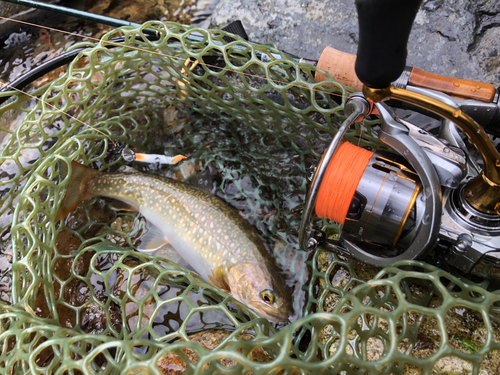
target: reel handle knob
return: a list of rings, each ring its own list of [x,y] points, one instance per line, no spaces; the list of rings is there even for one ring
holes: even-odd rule
[[[407,44],[412,25],[421,2],[421,0],[355,0],[359,21],[359,41],[355,68],[356,74],[362,83],[372,88],[386,88],[401,75],[406,66]]]

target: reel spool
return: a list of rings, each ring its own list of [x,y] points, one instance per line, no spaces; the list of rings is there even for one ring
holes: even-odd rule
[[[379,252],[389,250],[392,255],[397,254],[398,250],[407,248],[414,238],[417,216],[416,202],[421,190],[421,184],[417,174],[395,155],[381,151],[371,152],[345,141],[338,147],[329,163],[324,177],[318,192],[314,209],[317,216],[327,218],[343,225],[343,237],[363,247],[377,248]]]

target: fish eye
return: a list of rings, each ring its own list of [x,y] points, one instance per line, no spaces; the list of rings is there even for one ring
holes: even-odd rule
[[[269,289],[264,289],[266,290],[261,291],[260,296],[263,301],[269,304],[273,304],[275,300],[275,295],[273,290]]]

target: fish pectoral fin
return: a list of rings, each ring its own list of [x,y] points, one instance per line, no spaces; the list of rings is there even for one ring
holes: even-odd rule
[[[130,205],[124,202],[119,200],[113,199],[109,205],[110,208],[115,211],[138,212],[137,211],[137,209],[136,209]]]
[[[148,232],[141,237],[141,242],[137,249],[142,252],[152,252],[157,250],[163,246],[169,243],[168,239],[165,236],[158,228],[151,223],[148,222],[147,226]]]
[[[222,268],[222,266],[219,266],[212,270],[212,275],[208,275],[207,277],[211,284],[216,287],[225,291],[226,293],[230,293],[230,288],[228,284],[227,284],[224,276],[225,274]]]

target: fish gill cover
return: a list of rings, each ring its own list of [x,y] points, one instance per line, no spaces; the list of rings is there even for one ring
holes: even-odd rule
[[[297,250],[297,228],[308,182],[316,162],[344,117],[343,101],[349,90],[333,80],[315,83],[313,66],[296,62],[277,50],[238,39],[227,43],[223,31],[198,29],[173,23],[149,22],[138,28],[119,28],[106,35],[100,44],[83,51],[61,78],[33,92],[44,102],[17,95],[0,110],[0,251],[0,322],[0,368],[3,373],[157,373],[286,373],[380,374],[489,373],[497,372],[500,352],[498,321],[500,295],[487,291],[487,283],[475,284],[420,262],[401,262],[381,271],[319,249],[308,255]],[[277,262],[296,278],[287,281],[293,290],[296,314],[289,325],[275,326],[174,261],[134,251],[143,229],[141,217],[111,210],[106,201],[97,197],[78,207],[65,220],[54,221],[69,178],[60,174],[60,163],[78,162],[103,171],[116,171],[124,162],[120,155],[125,146],[145,152],[187,155],[188,159],[175,168],[151,171],[187,181],[224,199],[255,226],[277,255]],[[363,146],[376,146],[375,122],[364,121],[348,134],[349,139]],[[338,225],[317,219],[316,224],[334,236],[340,231]],[[151,42],[143,35],[144,28],[158,30],[159,39]],[[123,35],[126,41],[110,49],[108,40]],[[191,71],[184,64],[188,58],[199,63]],[[199,41],[194,43],[187,35],[196,35]],[[268,58],[257,57],[256,50]]]

